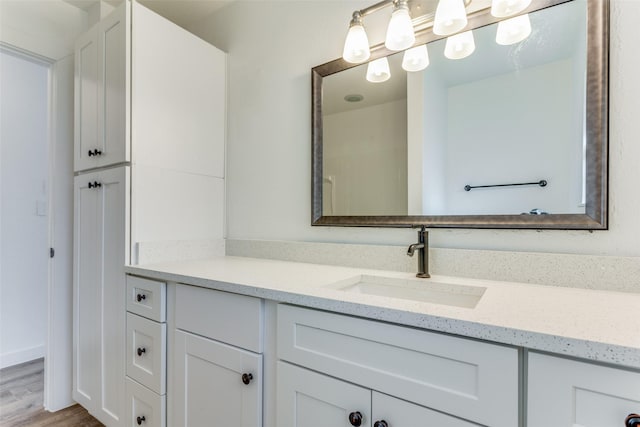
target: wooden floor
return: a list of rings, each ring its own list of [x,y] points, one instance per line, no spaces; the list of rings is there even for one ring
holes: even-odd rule
[[[44,362],[42,358],[34,361],[10,367],[0,370],[0,427],[39,427],[43,426],[56,427],[99,427],[104,426],[90,415],[85,409],[78,405],[53,413],[44,410],[43,405],[44,371]]]

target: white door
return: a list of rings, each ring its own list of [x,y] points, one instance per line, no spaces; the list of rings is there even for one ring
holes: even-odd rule
[[[430,427],[434,426],[441,427],[479,427],[479,425],[451,416],[390,396],[374,391],[372,394],[372,427]]]
[[[75,126],[74,135],[74,170],[77,171],[89,169],[97,166],[97,156],[94,156],[94,150],[99,150],[98,131],[98,92],[100,85],[98,74],[98,32],[97,25],[77,39],[75,46],[75,113],[74,122]]]
[[[175,334],[174,349],[174,389],[172,395],[173,415],[174,419],[171,425],[186,427],[226,426],[243,427],[258,427],[262,425],[262,355],[257,354],[178,330]]]
[[[99,136],[97,148],[99,154],[95,156],[98,166],[104,166],[129,161],[129,152],[128,123],[130,115],[127,86],[127,74],[130,62],[129,55],[129,44],[130,33],[127,29],[127,22],[132,22],[128,17],[130,11],[129,2],[125,1],[98,24],[99,57],[98,62],[98,79],[101,83],[98,94],[98,122]]]
[[[130,63],[129,54],[129,38],[130,33],[127,29],[129,2],[123,2],[118,8],[76,40],[75,48],[76,67],[75,72],[75,124],[74,171],[80,171],[129,161],[129,146],[128,129],[130,113],[128,100],[127,77]]]
[[[277,383],[277,427],[333,427],[372,426],[371,411],[371,391],[367,389],[352,384],[283,362],[278,362]]]
[[[99,398],[99,367],[100,361],[98,349],[100,344],[99,329],[99,281],[100,257],[101,203],[101,192],[93,187],[97,177],[93,174],[89,174],[75,177],[74,182],[75,211],[74,222],[74,374],[74,388],[73,399],[92,412],[96,410]]]
[[[124,266],[128,261],[128,226],[127,221],[129,186],[129,167],[121,167],[82,175],[75,177],[74,261],[74,399],[91,411],[94,416],[107,425],[119,425],[123,414],[125,389],[124,383],[125,369],[125,283]]]
[[[627,416],[632,413],[640,413],[640,373],[534,353],[529,353],[528,376],[528,427],[622,427]]]

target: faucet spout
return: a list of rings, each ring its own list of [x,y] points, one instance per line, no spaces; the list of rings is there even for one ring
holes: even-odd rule
[[[429,278],[430,276],[428,269],[428,253],[429,249],[428,244],[428,233],[423,225],[418,232],[418,243],[411,244],[408,248],[407,255],[412,257],[417,249],[419,253],[418,264],[418,271],[415,277],[424,278]]]
[[[424,244],[420,243],[415,243],[417,244],[412,244],[408,247],[407,254],[408,256],[413,257],[414,253],[416,249],[424,249]]]

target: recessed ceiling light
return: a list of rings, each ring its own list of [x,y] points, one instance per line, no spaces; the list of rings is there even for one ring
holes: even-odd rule
[[[344,97],[344,99],[345,101],[353,103],[362,101],[364,99],[363,95],[359,94],[349,94]]]

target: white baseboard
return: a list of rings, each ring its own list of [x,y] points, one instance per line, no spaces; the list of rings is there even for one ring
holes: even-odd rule
[[[16,365],[40,358],[43,358],[45,355],[45,345],[43,344],[38,346],[37,346],[0,354],[0,369]]]

